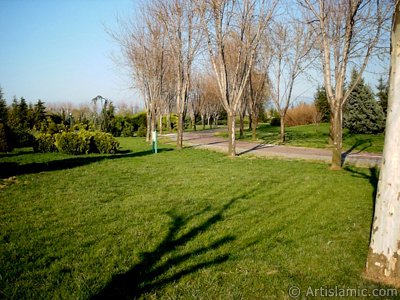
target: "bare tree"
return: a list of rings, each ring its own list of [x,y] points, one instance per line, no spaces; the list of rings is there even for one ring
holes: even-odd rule
[[[199,76],[200,100],[199,107],[200,116],[202,121],[202,126],[205,130],[206,122],[211,130],[213,122],[216,125],[218,117],[220,113],[223,109],[221,105],[220,94],[217,83],[216,82],[215,75],[206,74],[206,75]]]
[[[243,93],[248,82],[250,72],[254,63],[261,36],[272,18],[274,10],[276,5],[276,1],[262,0],[243,0],[239,1],[227,0],[197,0],[198,7],[202,17],[202,22],[206,35],[209,56],[215,73],[220,93],[221,93],[222,104],[228,115],[228,123],[229,143],[228,154],[232,156],[236,156],[235,127],[235,121],[239,107],[243,99]]]
[[[195,10],[193,2],[189,0],[157,0],[152,3],[153,12],[161,22],[168,38],[169,43],[169,47],[175,62],[176,92],[176,107],[178,118],[177,149],[182,148],[184,125],[184,116],[187,104],[191,73],[193,62],[199,50],[202,36],[198,15]]]
[[[199,75],[198,75],[193,78],[191,86],[189,90],[188,99],[188,111],[191,121],[191,126],[196,132],[196,120],[197,118],[200,114],[200,110],[202,99],[202,83]]]
[[[371,56],[379,50],[377,46],[382,37],[382,30],[391,10],[391,1],[367,0],[299,0],[300,4],[305,8],[309,24],[313,25],[318,35],[316,46],[319,51],[323,70],[324,82],[331,111],[331,133],[333,142],[332,169],[340,169],[342,162],[342,114],[344,105],[353,89],[359,82]],[[346,89],[345,84],[348,73],[348,67],[350,63],[359,65],[360,72],[358,77],[351,86]]]
[[[166,59],[167,54],[166,37],[163,26],[153,14],[149,6],[142,7],[141,14],[137,18],[140,22],[118,20],[119,25],[119,32],[108,32],[119,44],[126,63],[133,78],[136,87],[140,89],[143,95],[147,117],[147,131],[146,138],[149,143],[150,141],[151,132],[156,129],[157,114],[159,114],[160,106],[163,99],[163,94],[164,80],[167,68]]]
[[[400,287],[400,262],[399,258],[400,248],[400,178],[399,174],[400,158],[400,142],[398,130],[400,126],[400,19],[400,1],[397,0],[393,19],[391,43],[391,65],[389,94],[388,111],[382,166],[379,179],[376,200],[376,204],[369,251],[366,268],[366,276],[371,279],[387,284],[391,284]]]
[[[281,20],[275,23],[271,30],[270,39],[266,38],[267,43],[270,43],[269,47],[262,47],[267,50],[266,56],[270,55],[271,57],[267,70],[271,94],[271,98],[274,105],[280,116],[280,142],[285,143],[285,116],[293,100],[293,89],[296,81],[305,71],[310,64],[309,56],[313,43],[312,31],[308,30],[308,26],[300,23],[293,19],[288,20]]]
[[[249,82],[246,89],[249,117],[249,126],[252,131],[252,139],[256,141],[256,133],[260,111],[264,109],[264,105],[269,99],[270,92],[269,87],[267,81],[267,75],[263,72],[253,70],[250,74],[249,78]]]

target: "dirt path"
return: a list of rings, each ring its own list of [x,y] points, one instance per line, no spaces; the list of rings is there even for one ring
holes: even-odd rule
[[[285,146],[243,141],[237,140],[236,151],[239,156],[246,155],[252,155],[266,157],[274,157],[290,159],[301,159],[315,161],[331,162],[332,151],[328,149],[307,148],[301,147]],[[184,144],[189,147],[208,149],[220,152],[227,152],[228,146],[228,140],[214,135],[218,130],[216,130],[210,130],[184,133]],[[345,151],[342,155],[344,163],[357,166],[369,167],[380,166],[381,160],[381,154],[377,153],[369,153],[357,151],[353,151],[349,153]],[[166,134],[160,136],[176,141],[176,134]]]

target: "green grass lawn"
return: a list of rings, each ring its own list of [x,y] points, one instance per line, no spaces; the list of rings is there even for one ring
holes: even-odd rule
[[[179,152],[163,144],[160,153],[152,155],[147,144],[140,138],[122,138],[120,142],[125,152],[115,155],[72,156],[61,154],[35,154],[24,149],[0,156],[0,175],[3,179],[15,175],[17,179],[3,180],[4,185],[0,192],[0,298],[29,299],[111,299],[122,298],[163,299],[289,299],[287,292],[290,286],[298,286],[305,292],[307,288],[332,287],[367,288],[372,289],[378,286],[361,279],[367,254],[375,188],[377,177],[376,170],[350,169],[332,172],[328,164],[253,158],[229,158],[221,154],[203,150],[185,149]]]
[[[306,147],[323,148],[329,147],[328,141],[329,133],[329,123],[320,123],[322,124],[304,125],[300,126],[286,127],[286,145]],[[346,129],[344,129],[343,136],[343,151],[348,151],[349,149],[370,152],[382,152],[384,141],[384,134],[352,134]],[[272,126],[265,124],[261,124],[257,129],[257,136],[258,140],[271,144],[278,144],[279,142],[280,127]],[[246,130],[244,139],[251,140],[251,131]],[[227,136],[226,133],[219,134],[223,136]]]

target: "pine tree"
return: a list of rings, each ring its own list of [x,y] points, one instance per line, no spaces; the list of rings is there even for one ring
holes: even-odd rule
[[[0,89],[0,123],[6,124],[8,120],[8,110],[6,100],[5,100],[3,92],[1,86]]]
[[[7,152],[12,150],[13,148],[13,140],[12,135],[10,129],[7,124],[8,118],[8,110],[5,98],[1,87],[0,88],[0,152]]]
[[[364,83],[364,79],[361,79],[360,81],[352,92],[345,106],[343,117],[343,123],[344,127],[349,129],[353,133],[378,133],[384,131],[385,119],[382,108],[380,106],[376,101],[373,93],[370,87]],[[358,75],[357,71],[353,69],[350,85],[354,82]]]
[[[324,86],[319,86],[314,96],[314,102],[318,112],[321,116],[321,121],[324,122],[329,122],[330,120],[330,113],[331,113],[325,88]]]
[[[381,76],[378,84],[376,87],[378,91],[379,92],[375,95],[378,97],[378,101],[383,110],[385,117],[387,113],[388,100],[388,97],[389,87],[387,83],[384,83],[382,76]]]
[[[33,126],[37,127],[35,128],[40,130],[41,124],[46,118],[46,107],[44,106],[44,102],[43,102],[39,99],[37,103],[34,105],[33,110]]]
[[[21,97],[19,102],[14,95],[13,101],[10,108],[8,118],[8,125],[12,133],[14,141],[13,141],[16,147],[26,147],[31,146],[33,141],[33,137],[30,131],[28,120],[28,116],[30,111],[25,99]]]

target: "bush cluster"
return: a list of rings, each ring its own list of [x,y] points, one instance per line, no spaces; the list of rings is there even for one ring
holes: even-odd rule
[[[53,152],[57,151],[63,153],[77,155],[93,153],[110,154],[116,153],[119,146],[118,142],[111,134],[97,131],[94,132],[83,130],[76,132],[65,132],[53,134],[41,134],[37,135],[34,144],[34,150],[37,152]]]
[[[320,113],[319,112],[315,104],[300,103],[300,104],[295,107],[289,109],[285,117],[285,122],[287,126],[295,126],[311,124],[320,123],[322,118],[322,114]]]
[[[40,152],[44,153],[49,152],[56,152],[57,148],[55,144],[55,139],[54,135],[46,133],[42,133],[38,135],[37,135],[33,144],[33,148],[35,152]]]

